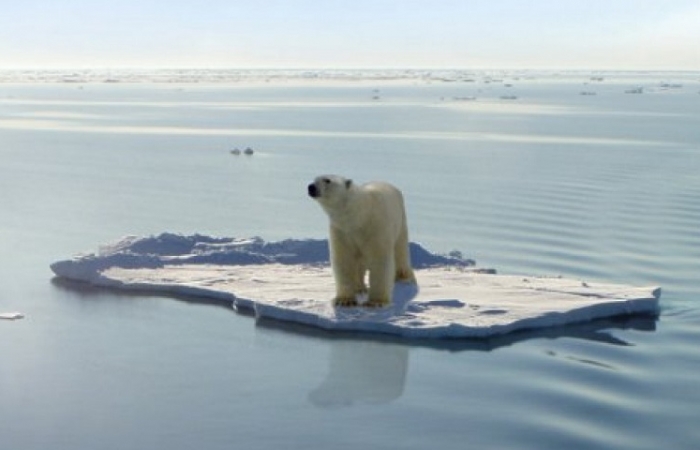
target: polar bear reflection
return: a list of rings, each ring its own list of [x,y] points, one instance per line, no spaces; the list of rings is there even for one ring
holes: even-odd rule
[[[330,408],[348,406],[358,403],[373,404],[385,404],[397,399],[403,394],[408,366],[409,351],[408,347],[394,344],[368,341],[341,340],[333,343],[330,357],[329,372],[321,385],[309,394],[310,401],[317,406]]]

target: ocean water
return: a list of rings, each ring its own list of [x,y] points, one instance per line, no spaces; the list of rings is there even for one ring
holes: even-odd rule
[[[335,448],[694,449],[700,445],[700,176],[700,73],[618,73],[605,75],[520,73],[443,79],[417,77],[354,79],[185,83],[53,83],[3,78],[0,94],[0,311],[22,311],[26,319],[0,322],[0,437],[4,449],[212,449]],[[411,342],[324,333],[255,320],[227,309],[182,298],[130,295],[54,283],[48,264],[129,234],[142,235],[167,231],[269,239],[325,237],[326,217],[306,195],[306,184],[319,173],[340,173],[359,182],[382,178],[401,187],[406,198],[411,238],[438,252],[456,249],[501,273],[546,274],[663,287],[659,318],[633,317],[477,341]],[[254,148],[254,156],[231,155],[232,148]],[[642,94],[625,93],[642,86]]]

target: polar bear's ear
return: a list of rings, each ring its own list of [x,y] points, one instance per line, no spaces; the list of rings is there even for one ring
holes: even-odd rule
[[[345,183],[346,189],[349,189],[350,188],[352,184],[352,180],[350,179],[346,180]]]

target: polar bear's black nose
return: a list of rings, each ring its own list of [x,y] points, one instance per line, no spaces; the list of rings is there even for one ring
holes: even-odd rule
[[[315,184],[309,184],[308,187],[308,195],[313,198],[316,198],[318,195],[318,190]]]

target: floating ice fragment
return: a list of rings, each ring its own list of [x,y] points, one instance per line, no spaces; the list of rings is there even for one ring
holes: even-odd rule
[[[15,320],[24,318],[23,314],[19,312],[3,312],[5,313],[0,313],[0,319],[11,320]]]

